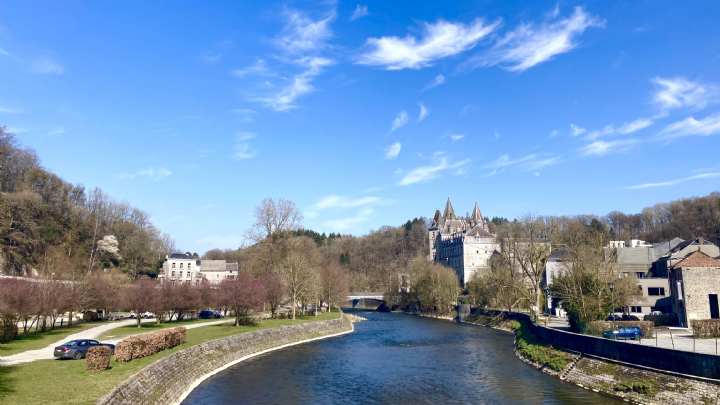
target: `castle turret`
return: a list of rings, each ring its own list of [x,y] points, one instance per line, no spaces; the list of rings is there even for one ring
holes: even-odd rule
[[[443,216],[445,220],[452,219],[456,219],[456,217],[450,198],[448,198],[446,204],[445,210]]]

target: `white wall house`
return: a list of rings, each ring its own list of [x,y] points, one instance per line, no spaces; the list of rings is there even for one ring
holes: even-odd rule
[[[158,279],[165,281],[199,282],[204,279],[213,284],[218,284],[226,279],[231,279],[237,277],[239,269],[238,263],[229,263],[224,260],[201,260],[197,254],[183,253],[174,253],[167,256]]]

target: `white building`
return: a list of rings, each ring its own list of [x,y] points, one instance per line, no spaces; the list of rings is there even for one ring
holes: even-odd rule
[[[448,198],[443,216],[437,209],[428,232],[430,254],[428,259],[453,268],[457,274],[463,288],[476,272],[489,271],[490,267],[490,258],[500,247],[480,211],[478,204],[476,203],[471,215],[465,218],[457,217],[452,206],[450,199]]]
[[[226,279],[236,278],[239,270],[238,263],[229,263],[224,260],[201,260],[197,254],[183,253],[174,253],[167,256],[162,268],[162,273],[158,276],[162,280],[189,282],[199,282],[204,279],[208,280],[210,283],[217,284]]]

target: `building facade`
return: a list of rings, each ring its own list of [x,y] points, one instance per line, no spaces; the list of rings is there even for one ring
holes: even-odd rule
[[[437,209],[428,232],[428,238],[430,255],[427,259],[452,268],[457,274],[460,284],[464,287],[476,272],[490,271],[490,259],[495,251],[500,250],[495,235],[491,233],[485,219],[482,214],[477,203],[469,217],[457,217],[451,202],[448,197],[443,215]]]
[[[708,319],[720,319],[720,304],[718,300],[720,293],[720,259],[710,256],[699,248],[671,265],[669,276],[672,300],[673,312],[677,314],[680,325],[684,327],[691,327],[691,320]]]
[[[225,279],[231,279],[237,277],[239,269],[238,263],[229,263],[224,260],[201,260],[197,254],[183,253],[174,253],[167,256],[158,279],[162,281],[195,282],[196,283],[206,280],[213,284],[217,284],[221,282]]]

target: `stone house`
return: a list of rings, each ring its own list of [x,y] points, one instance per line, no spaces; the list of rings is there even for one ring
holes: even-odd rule
[[[672,299],[673,312],[677,314],[680,326],[689,327],[692,320],[704,319],[720,319],[720,309],[718,299],[720,292],[720,259],[706,254],[707,248],[703,249],[704,244],[695,245],[696,250],[682,258],[676,257],[671,265],[669,273],[669,281]]]
[[[495,251],[500,249],[494,234],[490,232],[489,228],[476,203],[472,212],[468,217],[460,217],[456,215],[450,199],[448,198],[443,215],[437,209],[428,232],[428,237],[430,252],[428,260],[450,267],[456,272],[461,285],[465,286],[475,273],[490,270],[490,259]]]
[[[231,279],[237,277],[239,269],[238,263],[229,263],[224,260],[208,260],[200,259],[197,254],[183,253],[174,253],[167,256],[162,268],[162,271],[158,278],[162,281],[169,281],[192,282],[199,283],[204,279],[213,284],[218,284],[225,279]]]

